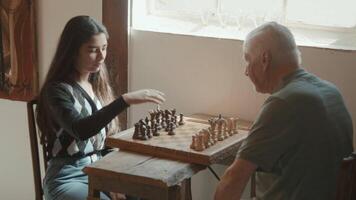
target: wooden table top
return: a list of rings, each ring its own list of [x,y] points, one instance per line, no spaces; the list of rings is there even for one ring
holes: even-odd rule
[[[84,168],[83,171],[89,175],[105,178],[106,177],[120,181],[126,181],[133,182],[161,187],[169,187],[178,184],[185,179],[189,178],[199,171],[205,169],[204,165],[191,164],[178,161],[157,158],[132,152],[119,151],[115,151],[110,153],[98,161]]]

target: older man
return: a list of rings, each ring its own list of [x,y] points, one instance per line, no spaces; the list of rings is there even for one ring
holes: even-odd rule
[[[352,152],[352,138],[353,130],[351,118],[344,104],[341,94],[334,85],[317,77],[301,68],[301,62],[300,53],[296,45],[292,34],[287,28],[272,21],[257,28],[248,34],[243,46],[244,56],[247,65],[245,73],[251,80],[257,92],[271,94],[264,104],[247,138],[243,143],[234,162],[226,171],[216,190],[215,199],[220,200],[239,199],[245,186],[253,172],[257,171],[257,185],[260,192],[259,198],[269,200],[297,200],[334,199],[336,190],[336,180],[341,160]]]

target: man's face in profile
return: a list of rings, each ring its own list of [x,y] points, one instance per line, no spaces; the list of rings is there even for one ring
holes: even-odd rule
[[[249,77],[251,81],[254,85],[256,91],[260,93],[266,93],[265,89],[266,77],[265,73],[263,71],[261,55],[260,54],[256,48],[254,48],[253,44],[250,43],[252,42],[248,42],[243,44],[243,57],[245,68],[245,75]]]

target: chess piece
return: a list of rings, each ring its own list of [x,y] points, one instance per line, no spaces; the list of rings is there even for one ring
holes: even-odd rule
[[[227,121],[227,131],[230,137],[231,136],[233,135],[232,127],[233,129],[233,119],[235,118],[229,118]]]
[[[205,129],[202,129],[199,133],[199,135],[203,135],[202,136],[203,143],[205,148],[208,148],[209,146],[209,140],[207,132],[206,133]]]
[[[152,138],[151,130],[150,126],[147,125],[146,128],[146,134],[148,138]]]
[[[134,128],[135,126],[134,131],[134,133],[132,138],[135,139],[140,139],[139,135],[140,129],[139,131],[140,127],[140,124],[139,123],[135,123]]]
[[[205,147],[203,140],[203,135],[197,135],[197,140],[195,148],[196,151],[202,151],[206,148]]]
[[[216,123],[216,121],[212,118],[208,120],[209,123],[212,131],[215,131]]]
[[[153,126],[154,123],[155,125],[155,115],[156,115],[155,111],[150,110],[152,111],[149,112],[150,116],[150,123],[152,128]]]
[[[146,128],[144,124],[139,125],[142,127],[140,127],[141,129],[140,133],[141,133],[140,135],[140,139],[143,140],[148,140],[149,139],[147,135],[146,136],[147,131],[146,133]]]
[[[233,134],[237,134],[238,132],[238,118],[233,118],[232,125],[232,132]]]
[[[179,123],[177,124],[181,125],[179,126],[184,125],[183,115],[181,112],[180,115],[179,114],[180,118]]]
[[[166,118],[166,120],[165,125],[166,123],[165,131],[168,132],[171,128],[171,123],[169,119],[170,118]]]
[[[151,110],[150,112],[149,110],[150,117],[150,119],[152,122],[155,117],[155,113],[156,115],[155,111]]]
[[[149,120],[147,116],[145,119],[145,125],[148,126],[149,124]]]
[[[161,128],[166,128],[167,127],[166,120],[165,121],[162,117],[161,122]]]
[[[217,138],[219,142],[220,141],[224,140],[224,137],[222,131],[222,124],[220,121],[218,124]]]
[[[173,122],[169,123],[168,128],[168,135],[175,135],[174,128],[173,127],[173,123],[171,123]]]
[[[156,117],[156,123],[155,123],[157,130],[161,130],[162,126],[161,128],[160,118],[160,114],[158,111],[155,117]]]
[[[191,149],[195,149],[196,145],[196,135],[192,135],[192,142],[190,146]]]
[[[175,116],[176,112],[176,109],[172,109],[171,112],[172,116]]]
[[[211,135],[209,130],[207,129],[202,129],[203,134],[207,136],[205,136],[206,138],[206,142],[205,146],[208,147],[213,145],[214,143],[214,142]]]
[[[153,136],[159,136],[160,134],[158,131],[157,126],[154,126],[153,130],[152,128],[152,132]]]
[[[176,128],[178,125],[177,116],[175,115],[173,119],[175,126]]]
[[[143,119],[140,119],[138,123],[143,124],[141,125],[145,125],[145,123]]]
[[[226,137],[225,133],[223,131],[223,126],[226,125],[226,120],[223,118],[222,117],[220,113],[218,117],[216,120],[218,130],[217,137],[218,137],[218,141],[221,141],[225,139]]]
[[[227,123],[226,119],[225,121],[224,119],[223,126],[223,135],[224,139],[228,138],[230,136],[228,132]]]

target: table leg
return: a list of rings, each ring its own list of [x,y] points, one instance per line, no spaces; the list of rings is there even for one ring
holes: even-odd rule
[[[184,190],[185,195],[183,196],[185,196],[185,200],[192,200],[191,184],[191,178],[184,180],[182,184],[186,185],[185,186],[184,189],[185,191]]]
[[[94,184],[95,186],[95,179],[91,178],[93,177],[88,176],[88,195],[87,200],[100,200],[100,190],[96,189],[95,190]]]

